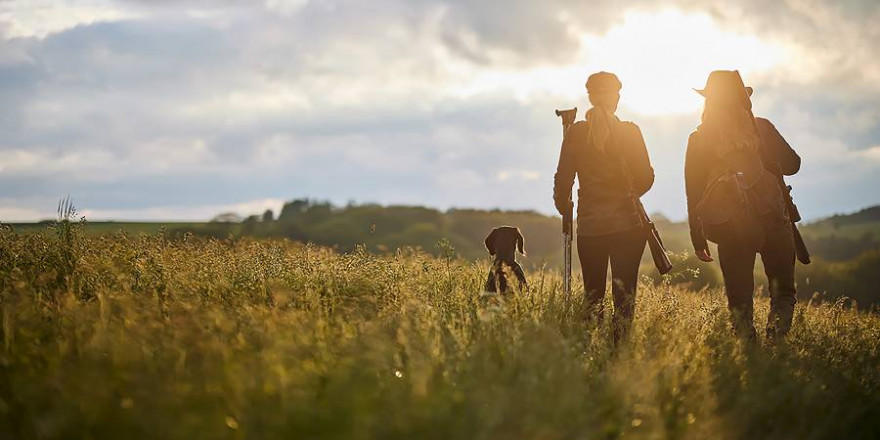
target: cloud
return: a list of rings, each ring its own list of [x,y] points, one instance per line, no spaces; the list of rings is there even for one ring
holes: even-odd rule
[[[880,145],[876,145],[862,151],[862,156],[871,160],[880,161]]]
[[[0,207],[0,219],[5,222],[32,221],[35,219],[46,218],[46,210],[42,209],[32,209],[19,207],[20,201],[15,199],[0,199],[0,202],[5,202]]]
[[[113,21],[137,17],[137,12],[122,7],[108,0],[91,0],[65,1],[61,2],[48,0],[6,0],[0,3],[0,23],[5,37],[42,37],[82,25],[87,25],[98,22]]]
[[[559,124],[551,110],[576,103],[582,111],[587,105],[581,91],[585,75],[609,57],[602,48],[633,35],[618,33],[631,17],[663,17],[663,13],[719,27],[719,42],[750,41],[757,50],[779,47],[770,61],[746,73],[756,90],[755,111],[770,118],[805,157],[805,175],[794,180],[805,185],[825,180],[833,185],[827,191],[812,184],[816,202],[800,191],[804,214],[809,218],[879,202],[868,188],[878,183],[876,162],[862,156],[880,141],[877,7],[867,2],[844,7],[830,2],[739,3],[733,1],[707,8],[702,2],[641,1],[623,8],[608,1],[69,1],[29,7],[25,2],[0,2],[0,22],[6,31],[0,44],[0,186],[8,209],[0,211],[0,220],[51,217],[58,197],[71,193],[93,218],[208,218],[223,206],[245,209],[256,201],[312,197],[343,203],[356,201],[454,206],[523,208],[552,212],[551,179],[558,158]],[[683,92],[669,99],[692,99],[676,115],[634,111],[649,90],[625,88],[622,115],[641,124],[658,174],[656,188],[645,198],[649,209],[682,219],[684,200],[680,173],[685,139],[697,122],[699,101],[681,83],[701,85],[706,71],[676,85]],[[628,48],[653,60],[660,85],[672,70],[663,66],[662,48],[647,39]],[[656,40],[679,46],[698,40],[699,35]],[[747,62],[715,55],[717,62]]]

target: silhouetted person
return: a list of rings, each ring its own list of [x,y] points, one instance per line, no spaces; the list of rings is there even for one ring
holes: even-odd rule
[[[517,279],[519,289],[526,287],[526,280],[523,269],[515,260],[517,248],[521,254],[525,254],[524,249],[524,239],[518,228],[509,226],[502,226],[492,230],[485,240],[485,245],[490,254],[495,257],[485,285],[485,290],[491,292],[506,293],[510,290],[507,275],[512,273]]]
[[[754,266],[756,254],[760,252],[768,280],[771,305],[766,331],[770,339],[783,335],[789,331],[796,299],[794,276],[795,253],[791,225],[786,215],[782,192],[774,174],[793,175],[800,169],[800,158],[768,120],[754,117],[751,112],[751,88],[745,87],[738,71],[714,71],[709,76],[705,89],[696,91],[706,98],[701,125],[690,136],[686,152],[685,174],[690,232],[696,255],[701,261],[712,262],[706,239],[718,243],[718,254],[734,328],[741,335],[755,341],[753,317]]]
[[[585,286],[585,301],[588,317],[601,320],[603,316],[602,301],[606,291],[606,280],[609,261],[611,266],[614,313],[612,321],[615,340],[619,340],[632,321],[633,317],[639,264],[646,245],[646,237],[631,197],[629,180],[636,195],[641,196],[652,187],[654,174],[640,130],[633,122],[621,122],[615,115],[620,97],[621,84],[615,74],[600,71],[590,76],[585,84],[592,107],[586,113],[585,120],[574,124],[566,131],[555,178],[554,199],[558,212],[563,213],[571,198],[572,187],[576,175],[579,183],[577,213],[577,249]]]

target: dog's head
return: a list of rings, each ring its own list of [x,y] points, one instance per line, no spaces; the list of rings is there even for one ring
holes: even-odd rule
[[[518,228],[510,226],[501,226],[492,230],[485,240],[485,245],[491,256],[497,256],[503,259],[513,259],[515,256],[515,251],[518,249],[521,254],[525,255],[524,248],[524,239]]]

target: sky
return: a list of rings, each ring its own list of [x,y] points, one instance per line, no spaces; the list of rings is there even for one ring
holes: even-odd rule
[[[527,209],[553,214],[552,184],[562,133],[554,109],[578,106],[580,119],[588,106],[583,84],[590,72],[614,71],[623,83],[619,117],[640,124],[656,174],[655,186],[643,199],[647,209],[678,221],[686,217],[682,163],[688,135],[698,125],[702,102],[692,89],[702,87],[711,69],[739,69],[754,91],[754,114],[770,119],[803,158],[802,172],[789,179],[802,214],[809,220],[880,204],[880,3],[873,1],[667,1],[593,2],[558,0],[247,0],[0,0],[0,221],[28,221],[54,217],[58,200],[69,194],[88,220],[206,220],[223,211],[256,214],[296,198],[326,200],[342,206],[350,202],[477,208]]]

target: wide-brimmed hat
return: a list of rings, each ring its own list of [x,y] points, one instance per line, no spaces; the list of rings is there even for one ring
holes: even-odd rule
[[[698,93],[704,97],[729,96],[735,96],[744,90],[749,98],[753,92],[753,88],[745,86],[740,74],[737,70],[717,70],[711,72],[707,79],[706,86],[702,89],[693,89]]]
[[[600,71],[589,76],[585,84],[588,93],[593,93],[614,92],[618,91],[622,88],[622,84],[615,74],[608,72]]]

